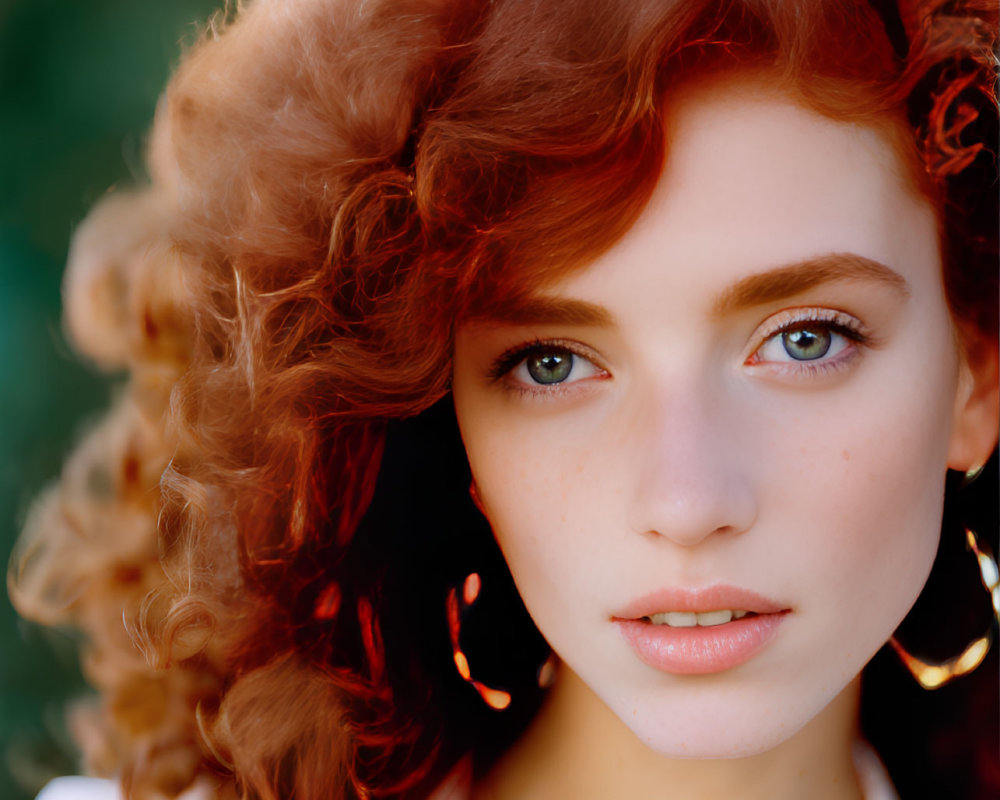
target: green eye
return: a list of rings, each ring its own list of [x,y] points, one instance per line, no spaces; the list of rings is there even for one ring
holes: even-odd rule
[[[536,383],[545,385],[563,382],[569,377],[573,367],[573,354],[566,352],[549,352],[527,357],[525,366],[529,376]]]
[[[782,344],[785,351],[792,359],[800,361],[814,360],[823,357],[829,352],[832,342],[832,335],[830,330],[826,328],[818,328],[812,329],[805,328],[782,333]]]
[[[500,382],[503,387],[524,394],[548,397],[561,396],[577,384],[597,377],[609,377],[608,373],[594,363],[588,355],[576,352],[577,347],[584,349],[586,345],[553,340],[528,342],[504,352],[493,363],[486,374],[493,381]]]

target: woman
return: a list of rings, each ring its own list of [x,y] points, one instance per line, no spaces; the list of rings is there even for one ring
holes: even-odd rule
[[[884,797],[893,789],[857,730],[861,669],[890,638],[925,683],[966,672],[982,658],[991,609],[970,548],[985,544],[941,524],[946,470],[977,471],[997,443],[995,220],[985,188],[993,179],[992,4],[847,2],[343,3],[251,4],[222,34],[195,47],[173,79],[152,135],[150,189],[106,202],[79,234],[67,285],[69,326],[85,351],[134,375],[125,398],[68,467],[59,496],[38,505],[15,593],[24,612],[50,622],[70,619],[88,632],[87,671],[106,697],[101,710],[75,718],[92,769],[118,774],[132,795],[247,797],[641,797],[645,796]],[[931,572],[940,541],[968,564],[962,584],[986,606],[965,657],[934,673],[893,636]],[[960,792],[990,791],[982,764],[966,767]]]

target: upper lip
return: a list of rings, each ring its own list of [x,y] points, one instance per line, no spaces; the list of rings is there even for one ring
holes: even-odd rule
[[[789,610],[789,607],[749,589],[723,584],[718,584],[697,589],[665,588],[656,590],[635,599],[630,602],[613,616],[617,619],[638,619],[660,613],[674,611],[698,613],[719,610],[742,610],[759,614],[774,613]]]

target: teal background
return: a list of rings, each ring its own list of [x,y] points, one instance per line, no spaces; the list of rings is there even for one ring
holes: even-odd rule
[[[6,561],[33,497],[57,476],[65,454],[106,405],[112,380],[79,361],[65,341],[60,320],[60,280],[70,234],[90,206],[110,188],[143,181],[143,145],[158,96],[185,43],[191,43],[220,0],[0,0],[0,549]],[[61,721],[66,699],[84,692],[71,633],[45,630],[17,619],[4,591],[0,604],[0,799],[28,800],[49,777],[79,769]]]

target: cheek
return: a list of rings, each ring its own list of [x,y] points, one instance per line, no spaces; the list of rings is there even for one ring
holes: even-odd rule
[[[916,364],[905,376],[880,376],[884,380],[856,386],[851,401],[833,405],[808,437],[794,437],[785,426],[773,430],[772,447],[780,438],[780,459],[788,466],[783,479],[772,471],[762,485],[762,502],[775,522],[771,563],[786,580],[807,580],[802,607],[826,620],[823,630],[812,637],[818,652],[837,652],[847,678],[886,640],[911,607],[931,570],[940,533],[945,469],[954,390],[953,373],[945,353],[944,368],[927,378],[928,386]]]
[[[474,430],[471,436],[466,436],[468,454],[486,514],[508,559],[516,562],[522,553],[542,555],[545,551],[571,550],[576,515],[581,511],[581,498],[595,495],[588,488],[591,477],[583,468],[583,461],[571,453],[576,453],[547,440],[547,435],[539,436],[537,431],[527,432],[493,425],[487,430]],[[548,431],[554,441],[559,439],[554,431]]]
[[[468,456],[482,505],[524,601],[534,616],[572,606],[582,580],[594,589],[594,560],[616,531],[603,529],[604,536],[595,536],[595,523],[607,517],[609,508],[615,505],[606,475],[598,468],[605,447],[596,438],[587,439],[581,432],[596,429],[550,420],[506,424],[502,414],[473,414],[459,404],[459,417]],[[598,528],[610,528],[606,520]]]

